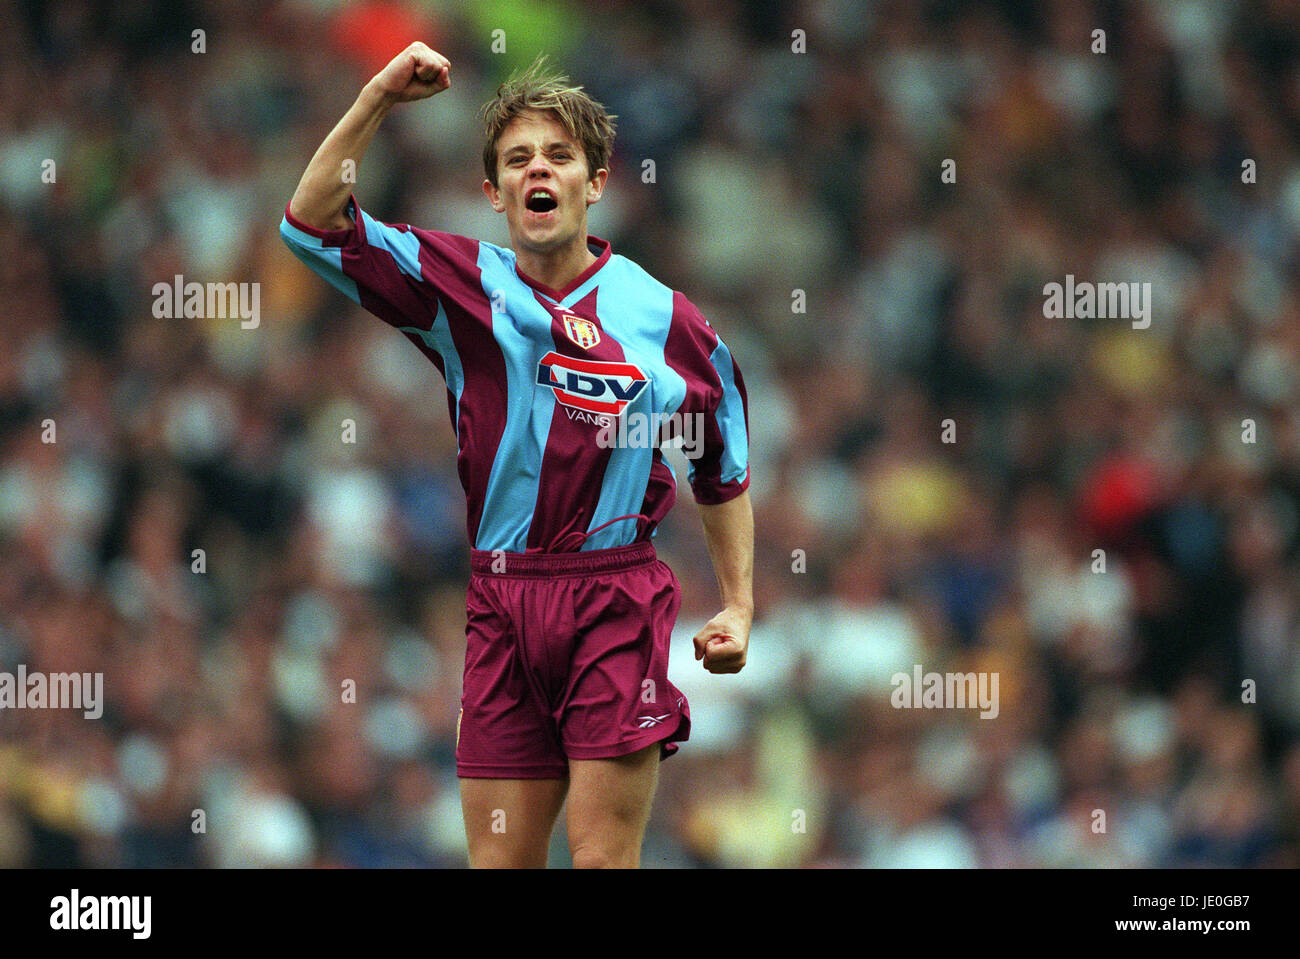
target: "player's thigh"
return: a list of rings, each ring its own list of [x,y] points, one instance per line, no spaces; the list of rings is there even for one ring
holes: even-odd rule
[[[632,754],[610,759],[569,760],[570,784],[567,812],[567,828],[575,868],[607,867],[632,868],[639,866],[640,852],[657,784],[661,745],[655,743]]]
[[[544,868],[551,834],[564,800],[568,783],[566,779],[526,779],[460,778],[462,808],[472,868]]]

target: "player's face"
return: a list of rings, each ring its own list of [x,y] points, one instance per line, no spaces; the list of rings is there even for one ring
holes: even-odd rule
[[[484,180],[484,189],[495,210],[506,213],[512,243],[539,252],[555,249],[586,235],[586,207],[599,200],[608,172],[602,168],[589,177],[585,155],[580,145],[571,138],[560,121],[551,112],[527,111],[509,123],[498,139],[498,188]]]

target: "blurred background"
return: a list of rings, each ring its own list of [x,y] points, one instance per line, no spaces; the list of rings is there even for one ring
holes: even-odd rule
[[[312,275],[280,242],[279,219],[308,159],[367,79],[414,38],[453,61],[451,91],[393,112],[360,169],[357,197],[377,217],[507,244],[505,225],[482,198],[478,109],[511,70],[544,50],[621,118],[612,176],[590,230],[697,303],[732,348],[749,388],[758,610],[744,673],[711,677],[693,660],[690,638],[718,608],[717,588],[685,479],[655,543],[684,586],[671,676],[692,702],[692,739],[665,764],[643,859],[645,866],[1300,867],[1300,381],[1300,6],[1285,0],[903,0],[580,2],[0,0],[0,671],[103,671],[106,703],[98,722],[71,710],[0,710],[0,866],[465,866],[453,748],[464,650],[465,518],[442,379],[406,340]],[[891,708],[891,675],[913,669],[999,673],[1000,714]],[[193,282],[260,282],[261,322],[154,318],[152,287],[178,274]],[[1152,283],[1153,321],[1045,319],[1044,284],[1078,280]],[[561,820],[551,864],[569,864]],[[340,442],[342,420],[356,421],[356,444]]]

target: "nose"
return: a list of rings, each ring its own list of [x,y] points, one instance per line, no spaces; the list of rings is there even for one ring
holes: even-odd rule
[[[527,165],[526,174],[529,179],[534,179],[543,176],[549,176],[552,171],[549,163],[543,154],[539,152],[532,157]]]

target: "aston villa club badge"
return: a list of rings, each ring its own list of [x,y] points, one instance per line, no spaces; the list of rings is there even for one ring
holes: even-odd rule
[[[574,343],[584,349],[589,349],[600,342],[599,330],[594,323],[571,314],[563,314],[561,317],[567,337]]]

